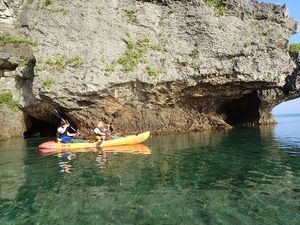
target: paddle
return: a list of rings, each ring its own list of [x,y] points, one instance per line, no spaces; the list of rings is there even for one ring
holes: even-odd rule
[[[56,116],[66,123],[70,125],[68,126],[74,131],[77,133],[79,133],[76,129],[71,126],[68,121],[61,117],[57,110],[55,109],[53,109]]]

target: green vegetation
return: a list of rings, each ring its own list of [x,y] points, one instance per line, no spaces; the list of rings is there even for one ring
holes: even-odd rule
[[[10,92],[6,92],[1,94],[0,95],[0,103],[4,104],[11,109],[16,112],[19,111],[19,107],[17,102],[13,100],[13,97],[11,93]]]
[[[264,32],[258,33],[262,36],[268,36],[269,33],[266,31],[262,31]]]
[[[128,22],[131,23],[136,23],[137,21],[137,19],[136,10],[132,9],[128,9],[124,10],[128,18]]]
[[[152,49],[156,51],[161,51],[161,47],[158,43],[157,45],[152,45],[151,48]]]
[[[34,76],[38,76],[39,72],[45,70],[45,63],[43,59],[39,58],[36,60],[36,63],[34,67]]]
[[[77,55],[69,57],[59,55],[53,58],[50,58],[45,61],[41,59],[40,58],[37,62],[37,66],[36,71],[46,70],[53,71],[61,71],[65,70],[67,66],[71,67],[78,68],[84,63],[82,59]]]
[[[156,51],[161,51],[161,47],[159,44],[155,45],[151,45],[148,37],[143,37],[145,38],[137,40],[132,39],[129,35],[127,35],[128,37],[126,41],[125,41],[127,45],[127,48],[124,54],[117,60],[113,60],[111,64],[107,64],[103,59],[102,61],[104,64],[104,74],[107,76],[114,72],[117,66],[117,64],[120,64],[125,72],[132,71],[136,68],[139,63],[143,63],[145,62],[144,57],[146,53],[149,49],[150,48]],[[157,72],[156,72],[149,67],[150,68],[146,69],[148,73],[152,75],[157,74]]]
[[[187,61],[178,61],[177,64],[181,67],[187,67],[190,63]]]
[[[21,55],[20,58],[22,60],[19,64],[19,66],[33,67],[32,68],[35,66],[36,62],[34,58],[30,57],[27,55]]]
[[[142,59],[145,54],[149,48],[150,47],[149,40],[146,36],[145,38],[136,42],[130,38],[127,41],[127,49],[124,54],[125,55],[121,56],[118,60],[118,63],[122,65],[124,70],[127,72],[129,71],[133,71],[139,63],[143,61]]]
[[[225,9],[226,9],[225,6],[224,0],[205,0],[205,1],[209,6],[214,8],[217,15],[220,16],[224,15]]]
[[[289,48],[289,52],[299,52],[300,54],[300,43],[293,43],[291,44],[290,44]]]
[[[45,7],[49,6],[52,2],[50,1],[52,0],[43,0],[42,2],[42,6]]]
[[[84,62],[83,61],[79,55],[78,55],[65,59],[67,60],[66,65],[71,67],[78,68],[82,65],[83,65]]]
[[[146,67],[146,71],[150,76],[155,77],[157,77],[161,72],[156,70],[156,69],[153,68],[149,66]]]
[[[113,60],[111,64],[105,64],[105,69],[104,67],[105,73],[103,73],[107,76],[108,76],[115,71],[117,64],[116,60]]]
[[[50,66],[51,68],[51,70],[57,71],[61,71],[65,69],[66,67],[66,58],[63,56],[59,56],[61,55],[54,57],[56,58],[51,58],[46,61],[46,64]]]
[[[273,5],[273,6],[272,10],[276,13],[280,12],[281,6],[279,5]]]
[[[68,13],[68,11],[62,8],[57,7],[53,7],[49,9],[50,12],[55,13],[60,13],[64,15],[67,15]]]
[[[27,0],[28,5],[29,4],[31,4],[35,1],[33,0]]]
[[[8,43],[16,45],[32,45],[34,44],[33,41],[26,39],[22,37],[16,36],[9,34],[4,34],[0,36],[0,42],[3,43]]]
[[[168,14],[171,14],[176,12],[176,9],[173,7],[169,6]]]
[[[68,67],[78,68],[85,62],[80,58],[81,57],[77,55],[69,57],[59,55],[55,57],[47,59],[40,59],[42,58],[37,59],[34,69],[35,76],[38,76],[39,72],[44,70],[52,72],[61,72],[67,68]]]
[[[49,77],[48,78],[44,80],[42,84],[44,86],[42,87],[49,88],[55,83],[55,80],[53,78]]]
[[[196,48],[194,48],[189,55],[190,57],[195,58],[198,56],[199,52],[200,51]]]

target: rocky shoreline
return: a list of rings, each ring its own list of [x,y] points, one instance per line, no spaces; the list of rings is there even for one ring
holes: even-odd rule
[[[211,129],[225,129],[240,125],[272,124],[275,122],[271,114],[272,108],[280,103],[300,96],[299,85],[299,54],[294,53],[290,55],[288,49],[288,38],[297,31],[297,22],[286,16],[278,5],[257,3],[244,0],[223,0],[221,5],[212,5],[209,0],[173,1],[100,0],[61,2],[33,0],[29,1],[15,1],[1,0],[0,5],[0,128],[0,139],[5,139],[15,136],[22,136],[25,132],[32,134],[55,129],[60,120],[53,113],[54,107],[84,134],[89,135],[99,119],[113,123],[116,130],[122,134],[137,133],[149,129],[153,134],[176,132],[187,132]]]

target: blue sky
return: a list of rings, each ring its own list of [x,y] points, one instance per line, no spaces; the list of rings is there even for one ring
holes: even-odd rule
[[[285,4],[288,6],[290,16],[295,19],[299,21],[300,21],[300,0],[261,0],[258,2],[273,3],[282,5]],[[273,114],[287,114],[300,113],[300,98],[293,100],[281,104],[277,106],[273,109]],[[300,43],[300,33],[297,33],[290,38],[290,43]]]
[[[273,113],[274,115],[283,114],[294,114],[299,113],[300,115],[300,98],[297,99],[288,101],[280,104],[273,109]]]

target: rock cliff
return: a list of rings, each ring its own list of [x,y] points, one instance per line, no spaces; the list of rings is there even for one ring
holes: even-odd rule
[[[208,129],[222,129],[241,124],[248,125],[268,123],[274,123],[271,113],[273,107],[283,101],[299,96],[299,79],[297,80],[296,66],[288,52],[288,39],[297,29],[297,23],[285,15],[279,5],[255,3],[244,0],[223,0],[216,3],[209,0],[172,1],[104,0],[83,0],[63,1],[38,0],[18,1],[0,0],[0,48],[0,93],[7,96],[0,106],[6,110],[5,114],[15,115],[14,119],[0,118],[2,129],[0,139],[17,134],[2,128],[21,121],[17,133],[21,134],[25,131],[41,131],[57,125],[58,121],[53,112],[54,107],[75,126],[85,133],[89,133],[99,119],[113,123],[116,130],[123,134],[149,130],[155,133],[174,132],[185,132]],[[11,105],[16,103],[20,111],[12,110]]]

